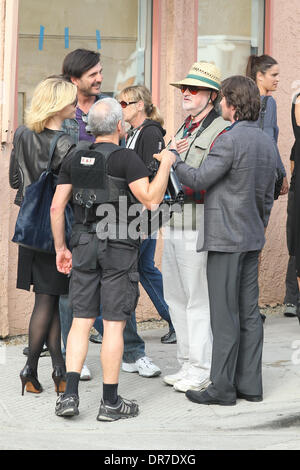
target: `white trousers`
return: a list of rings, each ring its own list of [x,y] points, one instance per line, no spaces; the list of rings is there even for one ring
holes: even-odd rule
[[[189,363],[188,375],[198,380],[208,378],[210,373],[212,348],[212,336],[210,322],[209,300],[207,282],[207,252],[196,252],[196,243],[199,231],[187,230],[183,231],[166,227],[164,237],[164,246],[162,262],[162,269],[164,288],[164,296],[169,308],[170,315],[176,332],[177,342],[177,357],[181,366],[185,363]]]

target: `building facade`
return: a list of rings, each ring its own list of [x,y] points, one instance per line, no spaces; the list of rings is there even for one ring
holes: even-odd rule
[[[102,91],[113,96],[125,86],[144,82],[152,91],[153,100],[160,108],[165,120],[168,141],[183,120],[180,93],[168,84],[181,79],[186,75],[192,63],[198,60],[213,61],[221,68],[223,78],[235,74],[244,74],[248,56],[252,53],[261,54],[265,52],[275,57],[281,67],[280,84],[275,96],[278,105],[279,149],[288,174],[290,174],[289,156],[293,141],[290,113],[292,96],[300,87],[300,65],[296,59],[300,42],[300,5],[298,0],[162,0],[56,0],[47,3],[35,0],[0,0],[0,112],[1,146],[0,171],[1,186],[0,221],[0,337],[26,333],[34,295],[15,289],[16,275],[17,247],[11,242],[17,211],[13,203],[15,191],[10,189],[8,181],[9,157],[15,128],[23,122],[25,109],[29,102],[35,85],[46,76],[60,73],[63,58],[69,52],[79,47],[99,50],[104,69],[104,77]],[[263,251],[260,272],[260,304],[274,304],[283,302],[287,259],[285,231],[287,195],[275,202],[267,232],[267,241]],[[138,306],[138,319],[158,318],[150,301],[143,292]],[[155,260],[160,265],[162,242],[159,242]]]

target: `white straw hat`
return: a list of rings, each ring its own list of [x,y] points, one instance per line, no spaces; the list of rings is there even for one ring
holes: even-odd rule
[[[187,85],[203,87],[219,91],[221,87],[221,72],[214,64],[206,62],[195,62],[187,75],[183,80],[174,83],[170,83],[170,85],[180,88],[183,85]]]

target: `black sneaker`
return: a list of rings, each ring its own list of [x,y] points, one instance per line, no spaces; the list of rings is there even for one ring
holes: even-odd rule
[[[63,395],[60,395],[56,402],[55,413],[58,416],[67,417],[71,417],[79,414],[78,405],[79,407],[79,397],[76,395],[67,395],[61,394]]]
[[[98,334],[94,334],[90,335],[89,340],[89,341],[93,343],[100,344],[102,343],[103,339],[102,335],[99,332]]]
[[[297,309],[296,305],[290,303],[286,303],[285,306],[284,316],[289,317],[296,317],[297,315]]]
[[[139,412],[139,408],[137,403],[135,401],[123,399],[121,396],[118,396],[118,402],[114,405],[109,405],[104,403],[103,399],[101,400],[99,412],[97,418],[98,421],[113,421],[121,419],[129,418],[137,416]]]
[[[164,344],[176,344],[177,342],[176,334],[174,330],[169,330],[169,332],[163,336],[161,338],[161,342]]]

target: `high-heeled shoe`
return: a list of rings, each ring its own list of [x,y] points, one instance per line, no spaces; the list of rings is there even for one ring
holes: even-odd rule
[[[64,393],[66,388],[66,373],[65,369],[61,366],[54,366],[52,377],[53,380],[55,385],[55,390],[57,394],[58,397],[59,393]]]
[[[37,393],[41,393],[43,390],[42,386],[38,380],[36,375],[33,370],[30,366],[26,365],[21,371],[20,373],[20,377],[22,384],[22,397],[24,394],[24,390],[26,386],[26,392]]]

